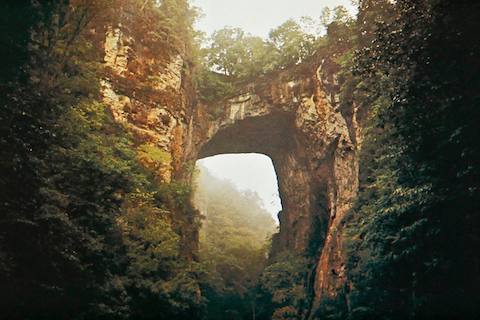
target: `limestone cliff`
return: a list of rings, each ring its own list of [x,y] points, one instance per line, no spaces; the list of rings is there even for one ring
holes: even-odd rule
[[[273,240],[273,253],[286,249],[304,252],[316,259],[311,274],[310,291],[315,295],[313,309],[325,298],[329,298],[345,285],[343,243],[342,235],[343,217],[351,207],[358,189],[358,166],[356,158],[358,135],[358,126],[356,120],[356,109],[352,106],[351,117],[347,119],[338,108],[338,84],[335,65],[330,59],[325,58],[260,78],[244,87],[242,93],[211,106],[196,101],[184,55],[178,54],[159,58],[150,56],[148,50],[127,37],[118,28],[110,30],[105,41],[105,63],[111,70],[111,77],[103,81],[103,98],[117,121],[123,124],[134,134],[140,146],[147,144],[161,150],[167,155],[158,166],[158,175],[162,181],[169,182],[173,179],[190,178],[186,165],[204,157],[225,153],[253,152],[266,154],[272,158],[278,176],[281,200],[284,209],[280,216],[280,231]],[[135,81],[144,84],[139,64],[156,64],[160,66],[158,74],[149,77],[150,95],[135,90],[129,92],[122,90],[122,81]],[[214,118],[210,113],[211,108],[221,109],[220,115]],[[190,235],[190,241],[195,241],[197,235]],[[312,313],[306,310],[305,317]]]

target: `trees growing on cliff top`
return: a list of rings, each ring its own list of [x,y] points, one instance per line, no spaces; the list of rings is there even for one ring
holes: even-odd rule
[[[270,32],[267,40],[247,34],[242,29],[227,27],[216,31],[206,42],[206,47],[200,50],[199,68],[196,79],[197,87],[200,98],[206,102],[212,102],[227,98],[236,92],[236,87],[240,87],[253,78],[297,65],[313,57],[320,47],[329,46],[344,50],[352,46],[351,38],[353,30],[352,28],[354,19],[350,16],[344,7],[339,6],[325,12],[319,21],[307,17],[297,20],[290,19]]]

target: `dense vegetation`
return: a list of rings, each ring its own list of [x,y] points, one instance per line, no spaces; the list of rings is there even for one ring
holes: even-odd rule
[[[372,318],[393,319],[472,319],[478,317],[479,262],[478,257],[480,222],[478,215],[480,202],[479,170],[480,150],[478,141],[479,97],[480,79],[478,75],[479,63],[474,59],[480,54],[480,43],[476,34],[480,27],[478,17],[480,6],[469,1],[399,0],[394,3],[380,0],[366,0],[361,2],[358,24],[357,52],[350,64],[350,72],[342,92],[368,111],[360,160],[361,166],[361,191],[356,207],[351,216],[348,230],[349,244],[349,257],[348,284],[338,301],[326,302],[318,314],[333,319],[368,319]]]
[[[5,319],[148,319],[181,319],[200,310],[200,298],[196,264],[192,262],[179,231],[187,227],[179,225],[177,215],[196,214],[188,206],[188,187],[178,183],[159,182],[155,170],[141,164],[147,159],[149,163],[162,162],[161,151],[140,145],[123,127],[115,122],[100,98],[100,81],[107,71],[102,69],[103,49],[99,44],[108,28],[118,17],[116,9],[122,7],[158,35],[155,42],[159,50],[176,51],[186,39],[181,17],[189,15],[186,1],[165,1],[159,6],[153,1],[3,1],[0,5],[0,37],[2,52],[0,108],[0,147],[2,154],[0,161],[0,212],[0,318]],[[164,34],[175,35],[176,42],[166,38]]]
[[[217,31],[208,39],[204,40],[204,48],[200,50],[200,65],[197,80],[200,98],[206,102],[216,102],[233,95],[249,81],[256,77],[287,68],[307,61],[313,57],[320,47],[326,47],[335,42],[342,41],[343,33],[352,26],[353,19],[344,7],[338,6],[332,10],[325,8],[318,20],[308,17],[304,17],[298,20],[291,19],[276,28],[272,29],[267,40],[247,34],[242,29],[227,27]],[[327,30],[330,36],[326,36]]]
[[[276,230],[275,223],[269,212],[264,209],[258,195],[249,191],[240,191],[229,181],[221,180],[210,174],[205,167],[199,166],[194,205],[205,215],[200,235],[200,259],[205,272],[203,280],[203,294],[207,301],[206,319],[227,319],[231,320],[252,319],[286,319],[292,316],[296,316],[307,307],[309,300],[305,293],[304,285],[307,274],[307,260],[300,254],[285,251],[269,258],[270,238]]]
[[[311,302],[311,298],[306,290],[309,267],[312,262],[300,252],[292,252],[285,250],[268,259],[268,263],[260,277],[257,289],[256,302],[256,319],[265,320],[280,320],[304,318],[306,312],[309,308]]]

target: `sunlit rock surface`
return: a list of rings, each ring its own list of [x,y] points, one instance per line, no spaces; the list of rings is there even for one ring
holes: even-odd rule
[[[185,144],[191,140],[191,129],[193,125],[192,108],[193,93],[184,80],[183,68],[184,60],[181,54],[151,58],[145,48],[136,45],[134,39],[128,39],[118,28],[107,32],[105,46],[105,64],[112,70],[110,78],[102,80],[104,101],[110,109],[116,121],[123,124],[136,138],[139,143],[148,144],[160,149],[172,156],[168,157],[171,162],[159,164],[162,168],[158,172],[160,180],[170,182],[175,175],[180,175],[187,160],[187,148]],[[135,88],[127,94],[120,87],[122,82],[129,82],[142,81],[142,75],[138,70],[138,64],[146,61],[150,64],[156,63],[162,66],[158,76],[152,78],[151,88],[155,92],[154,96],[143,95],[135,93]],[[159,96],[163,99],[155,99]]]

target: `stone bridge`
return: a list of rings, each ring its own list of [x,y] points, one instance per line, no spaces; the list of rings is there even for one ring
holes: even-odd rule
[[[355,155],[358,129],[354,107],[348,112],[342,113],[339,108],[336,78],[331,66],[324,61],[314,66],[304,66],[259,79],[247,86],[242,94],[212,106],[203,105],[197,106],[194,118],[192,158],[197,159],[225,153],[263,153],[272,159],[277,175],[283,210],[280,215],[280,232],[273,240],[273,253],[288,249],[319,257],[312,271],[312,286],[317,298],[334,293],[334,289],[344,284],[344,261],[341,228],[342,218],[351,207],[358,188],[358,166]],[[222,108],[221,116],[213,120],[208,111],[214,108]]]

